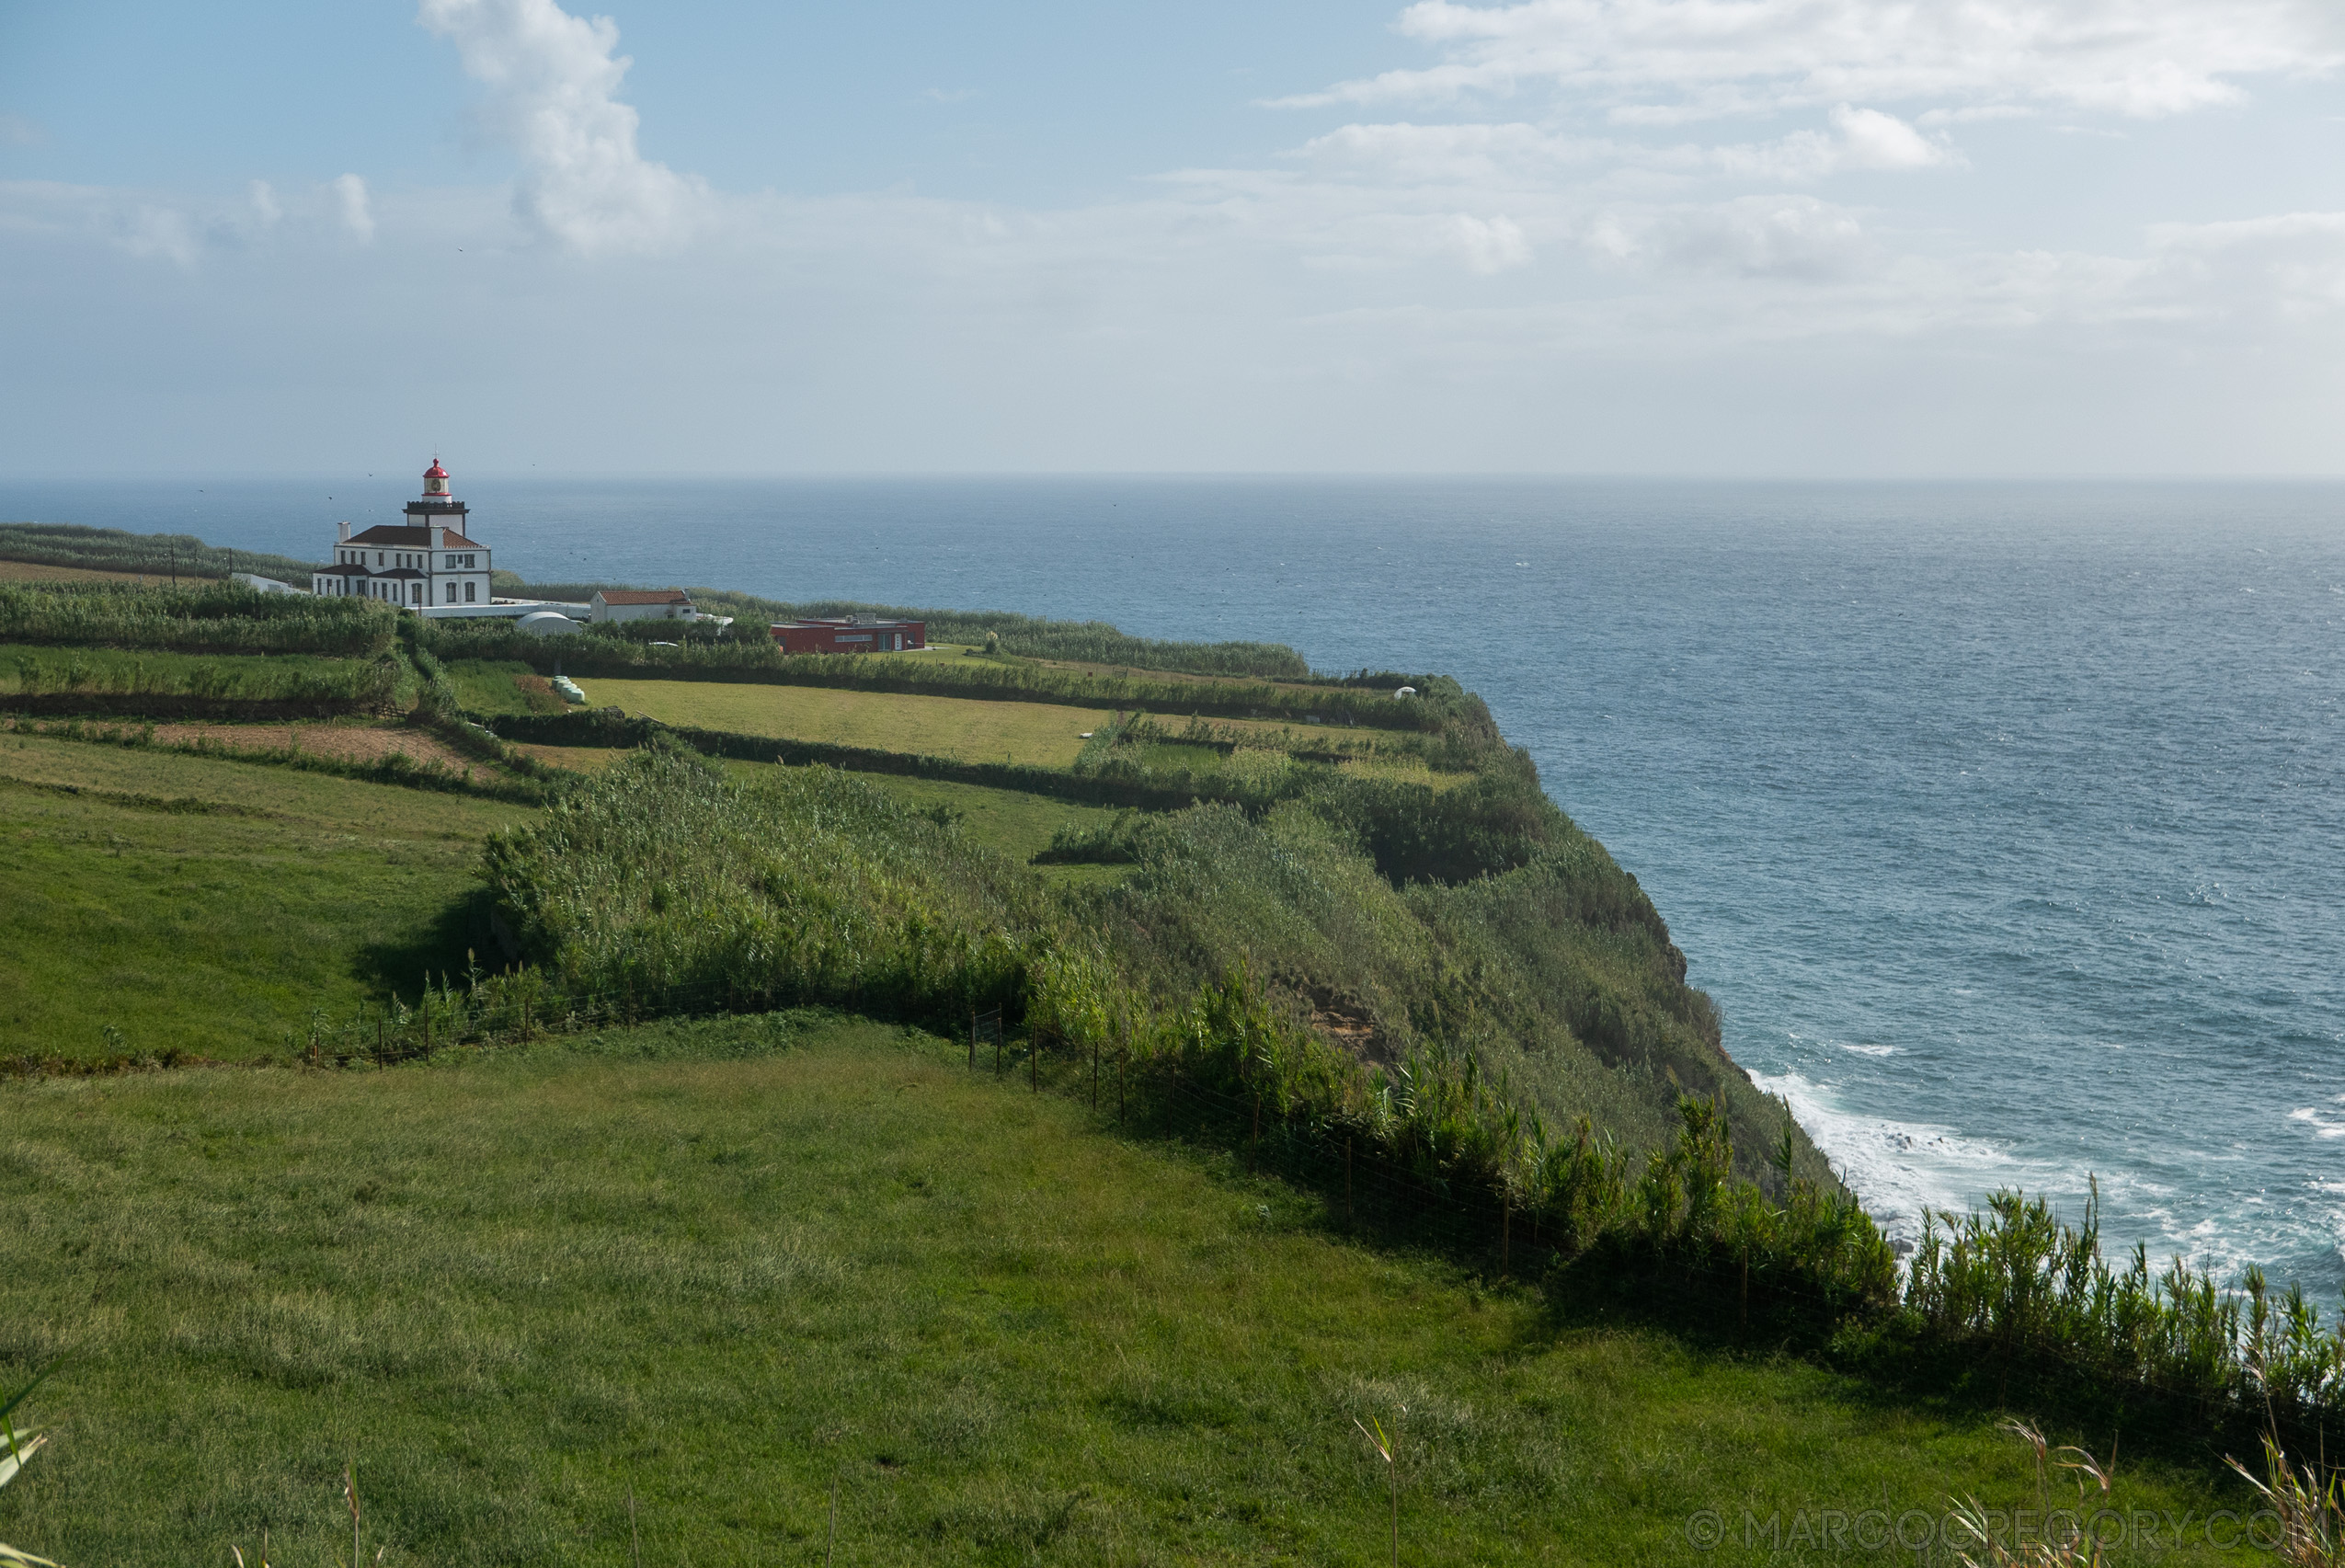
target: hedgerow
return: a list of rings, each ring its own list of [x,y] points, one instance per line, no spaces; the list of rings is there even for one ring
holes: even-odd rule
[[[398,612],[364,598],[267,594],[227,582],[179,589],[110,583],[0,583],[0,642],[228,653],[311,653],[372,658],[391,648]]]

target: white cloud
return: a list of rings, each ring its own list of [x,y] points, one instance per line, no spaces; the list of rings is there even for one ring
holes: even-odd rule
[[[375,234],[375,223],[368,188],[363,178],[355,173],[345,173],[331,183],[330,188],[336,199],[342,225],[353,236],[362,243],[371,243]]]
[[[1486,276],[1527,264],[1531,258],[1531,249],[1521,228],[1504,214],[1487,220],[1459,213],[1448,220],[1445,235],[1462,255],[1470,269]]]
[[[2256,433],[2345,411],[2345,214],[2316,212],[2151,227],[2147,216],[2232,212],[2225,188],[2178,189],[2118,229],[2100,214],[2068,222],[2069,166],[2031,190],[2002,135],[1976,139],[1992,200],[1928,205],[1952,188],[1960,125],[1995,119],[2094,120],[2091,82],[2178,45],[2178,0],[2142,0],[2127,16],[2077,0],[2042,0],[2045,26],[2099,17],[2106,35],[2075,40],[2066,77],[1996,70],[2019,44],[1989,40],[1960,72],[1928,38],[2019,16],[2014,1],[1604,0],[1509,7],[1419,6],[1406,15],[1463,86],[1515,92],[1504,113],[1431,110],[1329,129],[1267,167],[1183,170],[1143,184],[1135,199],[1052,209],[880,194],[819,199],[715,193],[640,154],[613,28],[541,0],[421,0],[419,13],[485,86],[482,120],[520,154],[515,186],[375,189],[355,173],[321,185],[184,193],[0,184],[0,270],[104,297],[115,281],[184,268],[147,297],[207,304],[90,373],[92,386],[140,385],[141,356],[181,350],[195,385],[223,359],[204,340],[277,344],[267,324],[302,315],[344,350],[286,360],[246,390],[252,406],[286,406],[316,363],[350,366],[352,397],[407,397],[372,370],[403,349],[393,327],[429,299],[474,363],[466,418],[521,429],[592,464],[641,425],[664,460],[729,465],[1540,465],[1576,384],[1591,416],[1668,447],[1688,399],[1719,402],[1718,438],[1746,442],[1755,420],[1816,424],[1815,467],[1861,447],[1798,388],[1846,372],[1853,422],[1893,426],[1916,365],[1962,367],[1936,394],[1910,394],[1916,420],[2004,431],[1978,464],[2047,437],[1995,388],[2043,396],[2060,430],[2119,431],[2111,403],[2158,391],[2295,462],[2331,462],[2325,439]],[[2110,104],[2184,106],[2248,77],[2236,38],[2193,60],[2199,88],[2150,70]],[[1565,15],[1607,20],[1576,40],[1597,64],[1578,77],[1515,69]],[[1738,103],[1783,111],[1781,121],[1704,137],[1651,128]],[[668,248],[656,287],[638,267],[568,265],[558,250],[610,255]],[[2304,16],[2268,0],[2241,0],[2248,42]],[[0,331],[53,347],[54,369],[96,364],[27,316]],[[2222,357],[2247,366],[2219,396],[2198,367]],[[1939,100],[1899,87],[1936,58]],[[1729,46],[1753,17],[1771,17],[1777,37]],[[1517,446],[1475,432],[1512,420],[1527,432]]]
[[[1874,259],[1874,250],[1856,215],[1807,196],[1742,199],[1712,206],[1605,214],[1590,225],[1585,245],[1592,255],[1617,266],[1637,269],[1723,273],[1744,278],[1816,282],[1852,277]]]
[[[1546,86],[1602,100],[1623,121],[1650,123],[1719,114],[1857,101],[1986,106],[2055,105],[2134,116],[2168,115],[2237,100],[2244,76],[2328,74],[2345,63],[2345,10],[2325,0],[1537,0],[1494,6],[1423,0],[1401,12],[1398,30],[1442,52],[1438,64],[1393,71],[1278,101],[1287,105],[1441,101],[1465,95]]]
[[[2259,317],[2280,325],[2345,311],[2345,212],[2305,212],[2213,223],[2153,225],[2148,234],[2150,251],[2171,285],[2233,320]]]
[[[615,97],[631,61],[612,55],[619,33],[611,18],[573,17],[551,0],[418,0],[418,22],[432,32],[454,40],[466,73],[487,86],[486,122],[520,154],[523,170],[514,190],[515,212],[538,231],[584,253],[663,249],[689,236],[708,220],[710,198],[704,183],[641,156],[636,145],[638,113]]]
[[[1771,143],[1719,147],[1709,151],[1706,160],[1723,174],[1759,180],[1804,182],[1847,172],[1898,172],[1959,165],[1964,160],[1949,144],[1929,139],[1893,115],[1841,104],[1828,116],[1833,132],[1802,131]]]
[[[170,208],[140,203],[115,218],[115,241],[133,256],[162,258],[185,268],[194,265],[199,254],[198,239],[185,213]]]
[[[1884,112],[1840,104],[1828,116],[1830,130],[1798,131],[1773,142],[1706,147],[1695,144],[1658,147],[1623,140],[1563,135],[1528,123],[1351,124],[1310,140],[1301,151],[1306,160],[1402,185],[1454,183],[1500,189],[1555,186],[1568,175],[1586,177],[1611,166],[1693,177],[1707,174],[1747,181],[1805,182],[1849,172],[1899,172],[1962,166],[1964,159],[1955,148]]]

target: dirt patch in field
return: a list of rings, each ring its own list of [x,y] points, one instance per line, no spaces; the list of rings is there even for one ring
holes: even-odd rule
[[[370,762],[396,752],[418,763],[436,762],[455,772],[485,766],[478,760],[466,757],[429,732],[406,727],[368,727],[323,725],[256,724],[161,724],[154,727],[154,738],[159,743],[177,745],[202,741],[234,750],[281,752],[290,749],[344,761]]]

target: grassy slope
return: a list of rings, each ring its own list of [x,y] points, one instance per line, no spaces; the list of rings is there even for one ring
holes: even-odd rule
[[[1069,766],[1081,749],[1081,733],[1094,729],[1103,717],[1101,710],[1037,704],[865,692],[810,687],[594,678],[579,681],[591,702],[678,725],[987,761],[1010,761],[1050,766]]]
[[[520,807],[250,764],[19,736],[0,736],[0,880],[12,893],[0,906],[0,1054],[88,1056],[105,1051],[102,1026],[116,1024],[132,1052],[181,1051],[230,1059],[280,1048],[314,1004],[339,1016],[394,988],[412,993],[425,970],[462,967],[483,835],[526,814]],[[168,811],[103,797],[99,790],[213,807]],[[26,784],[74,785],[79,796]]]
[[[746,1019],[621,1032],[572,1045],[376,1073],[190,1071],[123,1081],[0,1084],[0,1196],[21,1219],[0,1230],[0,1377],[71,1345],[82,1354],[30,1412],[58,1440],[0,1500],[0,1537],[72,1563],[217,1562],[269,1528],[284,1562],[326,1562],[348,1536],[338,1474],[355,1455],[368,1537],[387,1563],[626,1563],[630,1486],[650,1563],[821,1562],[829,1487],[839,1482],[839,1562],[1374,1562],[1388,1550],[1384,1478],[1350,1423],[1405,1405],[1402,1528],[1411,1563],[1744,1562],[1761,1553],[1695,1554],[1678,1533],[1694,1509],[1941,1508],[1949,1492],[2017,1505],[2034,1492],[2021,1451],[1980,1417],[1894,1408],[1811,1366],[1728,1359],[1602,1319],[1551,1322],[1524,1288],[1494,1287],[1439,1260],[1354,1244],[1312,1201],[1183,1150],[1122,1141],[1075,1103],[966,1075],[955,1048],[860,1023]],[[2122,1505],[2204,1511],[2199,1482],[2129,1464]]]

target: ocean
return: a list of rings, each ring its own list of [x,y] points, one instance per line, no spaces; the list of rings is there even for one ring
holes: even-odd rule
[[[2180,1254],[2228,1278],[2251,1262],[2333,1302],[2345,1276],[2345,486],[2270,484],[1826,485],[1470,480],[1137,478],[705,481],[467,479],[455,482],[497,563],[540,580],[611,579],[1104,619],[1143,635],[1287,641],[1317,669],[1443,670],[1483,694],[1507,735],[1534,755],[1550,795],[1642,879],[1725,1016],[1727,1047],[1765,1087],[1782,1094],[1892,1231],[1911,1236],[1924,1207],[1965,1207],[2007,1185],[2046,1194],[2073,1219],[2098,1178],[2107,1248]],[[0,517],[196,532],[214,543],[319,558],[337,519],[389,521],[419,481],[388,474],[366,480],[0,485]]]

